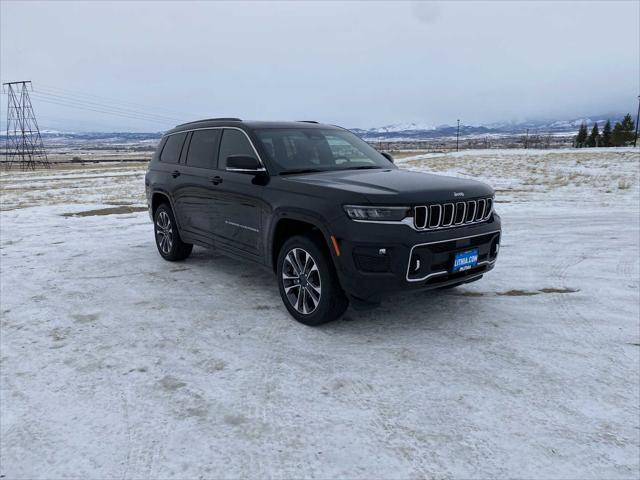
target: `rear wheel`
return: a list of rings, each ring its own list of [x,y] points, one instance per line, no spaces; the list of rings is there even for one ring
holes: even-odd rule
[[[183,242],[179,234],[173,213],[169,205],[163,202],[156,210],[154,217],[154,225],[156,245],[159,253],[165,260],[172,261],[178,261],[186,259],[191,253],[193,245]]]
[[[304,236],[295,236],[286,241],[281,249],[278,257],[277,274],[280,293],[286,308],[295,319],[304,324],[314,326],[337,319],[342,316],[348,306],[348,300],[339,284],[332,261],[326,251],[317,240]]]

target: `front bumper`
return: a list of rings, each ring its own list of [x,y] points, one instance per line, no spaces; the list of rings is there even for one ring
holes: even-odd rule
[[[340,222],[334,231],[340,247],[340,256],[334,256],[340,281],[343,288],[351,297],[368,302],[378,302],[386,294],[401,291],[430,289],[477,280],[494,267],[499,251],[501,228],[500,217],[494,213],[486,222],[433,231],[417,231],[403,225],[391,224],[355,223],[349,220]],[[478,263],[476,267],[457,273],[451,273],[455,252],[478,248]]]

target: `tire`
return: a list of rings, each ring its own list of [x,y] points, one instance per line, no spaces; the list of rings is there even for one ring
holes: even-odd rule
[[[280,250],[277,262],[277,278],[279,289],[284,305],[292,316],[299,322],[310,326],[314,326],[335,320],[341,317],[347,309],[349,302],[339,283],[332,260],[327,252],[318,239],[302,236],[294,236],[287,240]]]
[[[180,261],[186,259],[192,252],[193,245],[182,241],[178,231],[176,222],[171,207],[167,204],[163,202],[156,210],[154,216],[154,233],[155,241],[158,251],[163,258],[168,261]]]

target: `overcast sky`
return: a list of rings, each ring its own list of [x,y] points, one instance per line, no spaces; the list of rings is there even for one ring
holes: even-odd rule
[[[236,116],[249,119],[311,119],[353,127],[372,127],[397,122],[454,123],[458,117],[466,124],[545,118],[566,118],[611,112],[635,112],[640,86],[640,2],[386,2],[284,2],[280,3],[164,2],[1,2],[0,75],[3,82],[32,79],[35,91],[33,102],[42,127],[62,129],[109,130],[163,130],[180,121],[216,116]],[[72,108],[70,104],[104,111],[105,97],[118,100],[110,108],[127,109],[128,116],[156,115],[149,121]],[[2,98],[2,125],[6,116],[6,95]]]

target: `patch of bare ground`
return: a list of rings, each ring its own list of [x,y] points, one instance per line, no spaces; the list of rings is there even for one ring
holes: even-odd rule
[[[576,289],[566,288],[544,288],[539,290],[540,292],[545,293],[574,293],[580,291]]]
[[[100,209],[89,210],[85,211],[77,212],[71,212],[63,213],[62,216],[69,217],[76,217],[99,216],[104,215],[125,214],[139,212],[148,210],[146,206],[137,206],[124,205],[120,206],[117,206]]]
[[[517,289],[513,289],[508,291],[502,292],[497,292],[497,295],[504,296],[530,296],[537,295],[541,292],[537,291],[526,291]]]
[[[579,291],[579,290],[567,288],[553,288],[549,287],[547,288],[543,288],[538,290],[530,291],[517,289],[513,289],[508,291],[502,292],[497,292],[497,295],[502,296],[529,296],[538,295],[542,293],[550,294],[551,293],[574,293]]]

